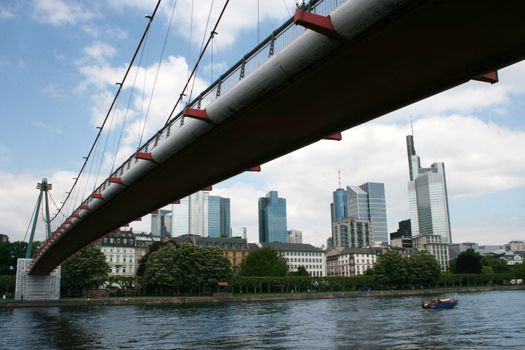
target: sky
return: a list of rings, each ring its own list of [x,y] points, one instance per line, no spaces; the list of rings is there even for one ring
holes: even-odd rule
[[[232,228],[248,227],[248,241],[258,242],[257,199],[273,189],[287,200],[288,228],[303,231],[303,242],[322,246],[330,235],[330,206],[333,191],[339,187],[339,171],[342,186],[382,181],[385,185],[389,233],[396,230],[398,221],[409,218],[407,189],[408,171],[405,138],[411,131],[412,118],[416,150],[425,168],[436,162],[444,162],[446,167],[452,236],[454,242],[474,241],[483,244],[499,244],[525,238],[525,64],[521,62],[499,71],[500,82],[494,85],[472,81],[343,132],[343,141],[321,141],[263,165],[261,173],[244,173],[214,186],[211,194],[230,197]],[[38,194],[35,184],[45,177],[53,184],[52,197],[58,205],[64,200],[104,118],[137,44],[157,1],[149,0],[2,0],[0,4],[0,218],[0,233],[9,235],[11,241],[24,239]],[[146,140],[164,124],[194,64],[203,40],[224,4],[222,0],[174,0],[162,2],[139,59],[140,65],[131,71],[121,97],[93,160],[90,180],[82,184],[87,189],[108,176],[114,164],[118,165],[136,150],[140,139]],[[191,96],[195,96],[290,16],[295,7],[295,0],[231,0],[212,45],[201,63]],[[131,224],[135,231],[150,231],[150,219],[147,215],[142,221]],[[44,239],[44,228],[40,222],[35,239]],[[210,25],[205,27],[212,2]],[[79,199],[85,192],[78,190]]]

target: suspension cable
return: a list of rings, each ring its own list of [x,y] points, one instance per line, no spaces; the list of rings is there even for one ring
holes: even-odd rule
[[[152,102],[156,87],[158,79],[160,68],[167,44],[167,42],[171,28],[173,18],[175,10],[177,3],[175,0],[172,10],[170,19],[164,40],[163,45],[158,63],[155,77],[147,109],[146,108],[146,113],[143,127],[140,135],[139,148],[142,143],[142,140],[146,124],[149,114]]]
[[[37,201],[33,210],[32,215],[30,219],[24,236],[23,241],[25,242],[27,235],[29,231],[30,226],[35,216],[37,209],[37,207],[38,201]]]
[[[80,170],[78,175],[75,180],[70,190],[58,212],[54,216],[51,220],[52,221],[56,218],[59,212],[61,212],[72,193],[86,165],[88,160],[90,157],[97,142],[101,135],[102,131],[120,93],[126,80],[130,70],[142,45],[145,38],[148,32],[162,0],[158,0],[153,12],[151,16],[147,16],[148,20],[148,23],[136,48],[135,51],[122,80],[119,84],[119,87],[111,104],[107,112],[101,127],[98,132],[96,137]]]
[[[201,52],[196,62],[191,74],[186,83],[184,87],[166,121],[165,126],[169,123],[183,96],[192,78],[195,73],[204,54],[209,44],[213,37],[214,33],[216,33],[217,28],[223,16],[228,4],[230,0],[226,0],[222,10],[208,39],[205,46]]]

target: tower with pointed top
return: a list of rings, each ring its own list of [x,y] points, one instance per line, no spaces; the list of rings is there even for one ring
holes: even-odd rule
[[[420,159],[415,150],[413,134],[406,137],[409,171],[409,175],[408,190],[412,235],[416,236],[420,234],[427,235],[437,235],[441,236],[441,242],[446,243],[452,243],[449,213],[447,187],[446,183],[445,166],[442,162],[433,163],[430,168],[421,168]]]

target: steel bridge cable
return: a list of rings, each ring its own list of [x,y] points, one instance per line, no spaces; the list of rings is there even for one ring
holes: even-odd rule
[[[186,83],[174,106],[167,119],[165,126],[168,124],[177,108],[190,82],[192,77],[195,73],[204,54],[209,44],[212,39],[213,34],[210,34],[205,46],[201,52],[189,78]],[[212,33],[215,33],[230,0],[226,0],[224,5],[218,18],[212,31]]]
[[[37,212],[37,208],[38,200],[36,204],[35,202],[35,206],[34,208],[30,219],[24,236],[23,241],[25,242],[27,235],[29,231],[29,229],[33,220],[35,216],[36,210]]]
[[[205,30],[204,30],[200,48],[201,52],[205,44],[206,37],[208,30],[212,12],[215,0],[212,0],[210,7],[210,8],[207,19]],[[189,95],[188,101],[191,101],[192,97],[197,74],[195,74],[193,80],[192,79],[192,84]]]
[[[283,3],[287,11],[289,16],[291,17],[291,13],[289,9],[287,3],[286,5],[286,0],[283,0]]]
[[[144,124],[140,137],[139,148],[142,140],[147,120],[148,120],[150,110],[152,101],[155,91],[160,69],[165,52],[170,31],[175,10],[177,3],[175,0],[172,10],[169,23],[164,40],[163,45],[158,63],[155,77],[146,112]]]
[[[116,99],[120,93],[125,82],[129,72],[134,62],[146,35],[148,32],[162,0],[158,0],[153,12],[151,16],[148,16],[149,20],[147,25],[141,38],[137,46],[131,61],[120,84],[115,96],[110,106],[103,123],[101,128],[98,133],[91,147],[85,162],[84,162],[74,183],[68,195],[64,201],[64,203],[59,210],[60,213],[64,207],[64,205],[68,200],[71,193],[78,181],[78,179],[82,173],[93,150],[99,138],[103,128],[108,118],[115,103]],[[53,220],[57,217],[58,213],[51,219]]]
[[[192,0],[191,2],[190,21],[189,35],[188,50],[187,62],[188,66],[187,75],[187,79],[191,78],[190,77],[190,69],[191,59],[192,39],[193,24],[194,8],[194,1]]]

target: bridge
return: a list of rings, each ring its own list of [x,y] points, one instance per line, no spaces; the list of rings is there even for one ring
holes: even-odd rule
[[[319,0],[297,10],[296,14],[241,59],[170,121],[119,167],[87,198],[70,212],[38,252],[28,269],[32,275],[46,275],[67,258],[95,240],[131,221],[190,194],[248,170],[257,170],[259,165],[330,136],[475,78],[495,83],[497,77],[489,73],[525,58],[525,28],[523,21],[525,2],[521,0],[491,0],[469,1],[445,0]]]

